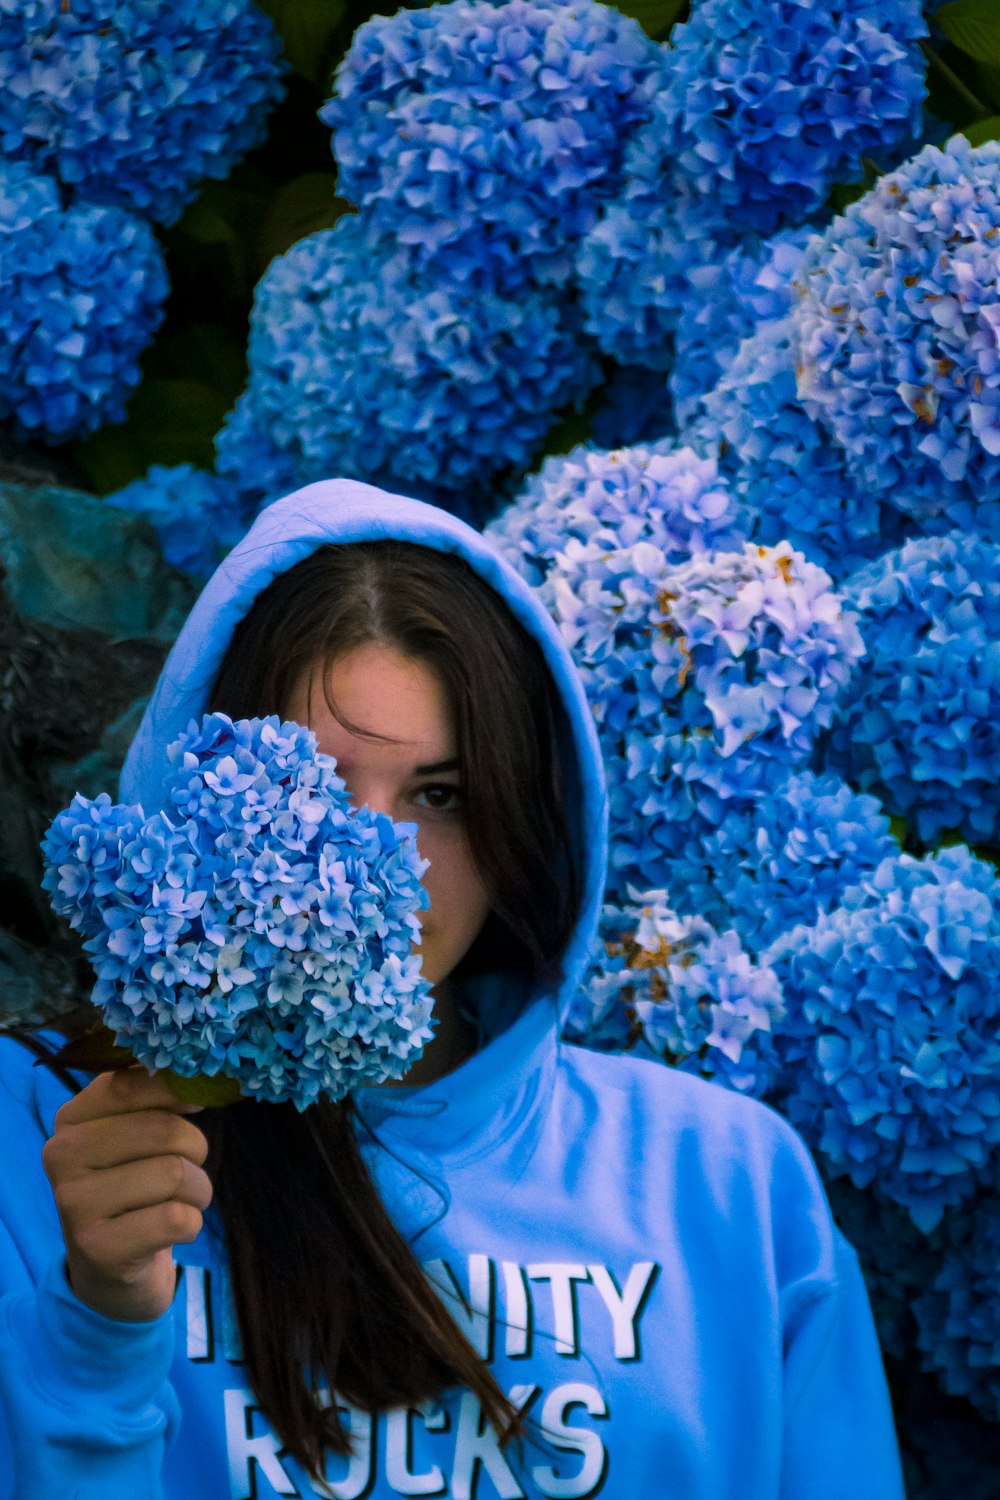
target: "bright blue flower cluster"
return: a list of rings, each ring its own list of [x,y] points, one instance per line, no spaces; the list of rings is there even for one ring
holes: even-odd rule
[[[174,466],[151,465],[146,475],[106,497],[108,503],[146,518],[155,530],[166,561],[199,581],[205,580],[245,531],[252,517],[223,479],[187,464]]]
[[[604,905],[595,956],[573,1004],[567,1026],[570,1038],[602,1050],[633,1049],[741,1092],[761,1095],[773,1081],[775,1066],[772,1033],[784,1012],[780,987],[772,971],[755,963],[743,950],[735,931],[718,934],[699,917],[680,918],[669,908],[665,890],[630,891],[627,905]]]
[[[716,261],[708,258],[702,266],[693,266],[688,274],[690,292],[681,309],[676,328],[670,383],[677,423],[682,426],[693,416],[699,397],[713,388],[730,367],[742,342],[753,335],[761,325],[780,321],[792,310],[796,297],[794,279],[814,230],[808,227],[781,231],[765,241],[753,236],[740,242]]]
[[[887,817],[874,797],[858,794],[837,776],[802,770],[773,781],[759,797],[728,808],[720,826],[707,830],[694,859],[685,860],[670,873],[676,902],[686,910],[699,911],[716,925],[733,925],[750,952],[758,952],[795,924],[811,924],[839,901],[845,890],[898,850]]]
[[[726,252],[743,238],[802,223],[821,208],[833,184],[860,176],[862,155],[902,147],[919,132],[924,85],[919,39],[927,34],[918,0],[846,0],[838,5],[803,0],[702,0],[688,22],[673,28],[663,84],[654,97],[650,121],[638,128],[624,155],[622,191],[582,243],[576,266],[588,330],[607,353],[624,363],[637,362],[666,370],[672,365],[671,339],[697,277],[717,277]]]
[[[942,150],[930,145],[902,167],[883,178],[811,245],[798,278],[804,293],[796,314],[799,397],[845,452],[855,478],[922,521],[943,515],[954,523],[1000,536],[1000,362],[997,357],[1000,300],[1000,142],[973,148],[959,135]]]
[[[551,295],[528,287],[516,297],[505,297],[414,273],[407,254],[386,243],[374,248],[362,217],[348,216],[331,229],[308,236],[272,262],[257,288],[249,339],[250,384],[245,398],[251,423],[278,455],[285,455],[299,485],[337,473],[372,479],[382,475],[459,490],[510,465],[525,467],[560,406],[582,403],[600,375],[595,361],[573,329],[567,308]],[[232,436],[225,446],[226,468],[245,488],[257,485],[258,444],[249,443],[245,459]]]
[[[646,540],[661,550],[667,563],[684,562],[693,552],[727,549],[742,542],[734,498],[720,479],[716,463],[667,441],[648,447],[640,446],[605,452],[581,445],[565,455],[547,458],[539,472],[531,477],[522,493],[485,528],[486,535],[533,585],[543,581],[557,555],[571,538],[618,550]]]
[[[835,725],[827,760],[857,785],[880,796],[890,812],[914,821],[920,840],[930,845],[942,832],[957,832],[971,843],[995,843],[1000,834],[1000,546],[966,533],[914,540],[858,572],[845,585],[845,594],[857,610],[867,653],[846,694]]]
[[[923,58],[918,43],[928,32],[917,0],[699,0],[689,21],[675,28],[670,38],[670,65],[658,102],[665,159],[743,228],[769,233],[783,222],[798,222],[821,207],[834,184],[859,178],[861,157],[889,152],[919,136],[925,87]]]
[[[411,949],[421,933],[416,912],[429,904],[420,879],[427,867],[412,839],[414,825],[395,825],[383,814],[351,809],[346,786],[308,728],[271,718],[233,721],[223,714],[209,714],[173,744],[164,810],[146,818],[140,808],[77,796],[46,833],[46,885],[57,911],[83,934],[98,976],[93,998],[118,1039],[151,1069],[170,1069],[182,1076],[223,1074],[239,1081],[245,1096],[304,1108],[321,1096],[337,1100],[354,1087],[401,1077],[430,1037],[431,990]]]
[[[364,210],[378,233],[411,248],[417,268],[485,287],[509,290],[533,282],[565,283],[571,269],[573,244],[594,224],[600,201],[618,189],[624,147],[636,124],[648,116],[650,98],[662,75],[662,53],[635,21],[591,0],[568,6],[548,0],[509,0],[501,6],[486,0],[455,0],[369,21],[359,28],[335,77],[337,94],[320,113],[332,129],[341,192]]]
[[[918,1342],[948,1393],[967,1397],[990,1421],[1000,1421],[1000,1205],[995,1194],[982,1199],[971,1213],[955,1215],[946,1225],[950,1244],[932,1288],[917,1303]]]
[[[284,91],[278,38],[270,19],[248,0],[143,0],[142,4],[121,0],[24,0],[4,8],[0,24],[0,150],[9,158],[26,160],[55,177],[72,193],[92,203],[120,205],[156,222],[173,223],[206,177],[225,178],[235,161],[265,137],[267,113]]]
[[[658,114],[658,95],[653,101],[652,123],[638,131],[625,155],[625,186],[617,199],[606,205],[596,226],[582,239],[576,258],[575,275],[585,328],[603,351],[624,365],[636,364],[667,373],[673,365],[673,339],[680,316],[691,297],[690,275],[718,267],[736,237],[717,211],[697,197],[685,180],[667,176],[662,152],[663,126]]]
[[[922,862],[904,854],[886,860],[811,927],[796,927],[764,953],[782,982],[788,1014],[778,1043],[785,1062],[786,1112],[835,1174],[845,1174],[862,1189],[877,1181],[881,1192],[904,1207],[923,1231],[934,1229],[946,1209],[967,1199],[995,1171],[1000,1154],[1000,882],[993,867],[958,845]]]
[[[78,205],[63,210],[57,185],[21,163],[0,162],[0,419],[12,418],[21,435],[57,442],[89,434],[105,423],[124,419],[126,400],[140,379],[138,360],[161,321],[168,285],[161,252],[149,225],[115,208]]]
[[[786,546],[771,549],[746,544],[741,551],[700,555],[673,567],[649,541],[611,551],[600,543],[571,540],[557,557],[540,592],[577,661],[595,717],[609,773],[615,878],[643,886],[670,882],[669,865],[707,825],[718,824],[733,800],[761,795],[779,771],[802,765],[812,752],[817,731],[829,725],[840,692],[862,647],[852,614],[845,614],[826,574]]]
[[[704,454],[718,457],[720,469],[741,501],[749,537],[767,544],[785,537],[838,580],[894,544],[903,521],[898,511],[847,475],[844,456],[806,414],[796,395],[794,328],[790,319],[763,325],[741,348],[713,390],[701,398],[682,431],[682,439]]]

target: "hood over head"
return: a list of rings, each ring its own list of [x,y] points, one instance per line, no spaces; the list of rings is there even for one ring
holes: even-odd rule
[[[448,511],[354,481],[338,479],[312,484],[268,506],[208,581],[173,646],[124,763],[119,792],[124,803],[141,804],[147,816],[163,806],[163,785],[170,768],[166,747],[208,710],[211,689],[235,628],[268,584],[323,545],[395,539],[458,555],[502,598],[514,615],[539,644],[552,675],[570,727],[572,764],[565,766],[569,820],[582,893],[580,916],[563,960],[563,977],[557,993],[545,995],[500,993],[487,975],[470,982],[476,990],[463,998],[476,1014],[485,1037],[501,1032],[522,1012],[544,1002],[551,1026],[562,1019],[583,976],[599,924],[606,869],[608,834],[607,796],[601,755],[592,714],[577,669],[556,625],[534,591],[484,536]]]

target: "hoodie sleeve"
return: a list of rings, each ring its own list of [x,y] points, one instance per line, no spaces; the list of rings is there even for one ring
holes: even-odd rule
[[[167,1379],[175,1340],[170,1312],[155,1321],[134,1324],[111,1321],[80,1303],[67,1285],[61,1260],[54,1261],[39,1288],[0,1297],[0,1393],[9,1461],[0,1472],[10,1472],[16,1496],[65,1496],[77,1500],[159,1500],[164,1446],[178,1420],[176,1400]]]
[[[832,1223],[824,1198],[826,1249],[832,1262],[832,1274],[809,1278],[787,1297],[784,1327],[783,1442],[780,1500],[904,1500],[900,1458],[884,1368],[868,1297],[855,1252]]]
[[[169,1376],[174,1349],[173,1310],[153,1322],[127,1323],[107,1319],[78,1300],[67,1283],[62,1243],[48,1189],[38,1161],[47,1111],[33,1109],[38,1085],[30,1073],[30,1059],[12,1044],[2,1048],[3,1085],[0,1089],[0,1137],[11,1143],[0,1182],[0,1500],[160,1500],[163,1454],[180,1416]]]

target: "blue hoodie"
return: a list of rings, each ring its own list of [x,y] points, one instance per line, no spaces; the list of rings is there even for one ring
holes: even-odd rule
[[[812,1161],[793,1129],[762,1104],[647,1061],[589,1053],[559,1041],[559,1021],[583,975],[599,922],[607,848],[607,808],[601,756],[579,677],[558,632],[533,593],[478,533],[441,509],[339,480],[308,487],[266,509],[204,589],[167,662],[122,773],[121,800],[159,806],[167,744],[207,707],[207,694],[235,625],[269,581],[322,544],[392,537],[459,554],[497,591],[542,647],[573,727],[570,804],[584,897],[558,993],[518,993],[487,975],[470,995],[485,1041],[460,1068],[423,1089],[362,1090],[358,1105],[382,1145],[366,1147],[370,1168],[392,1216],[502,1388],[536,1420],[525,1447],[501,1451],[470,1392],[448,1392],[437,1404],[371,1417],[346,1409],[356,1448],[351,1461],[331,1456],[323,1491],[285,1455],[247,1385],[218,1244],[208,1230],[176,1254],[183,1267],[173,1308],[152,1323],[118,1324],[79,1303],[67,1286],[58,1220],[38,1157],[67,1088],[9,1038],[0,1052],[0,1497],[24,1500],[229,1500],[326,1493],[344,1500],[428,1495],[463,1500],[596,1496],[614,1500],[899,1500],[903,1493],[884,1375],[856,1257],[834,1226]]]

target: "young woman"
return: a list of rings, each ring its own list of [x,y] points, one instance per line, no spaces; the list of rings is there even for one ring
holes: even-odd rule
[[[359,1090],[347,1104],[294,1108],[251,1103],[194,1112],[140,1068],[97,1076],[79,1091],[10,1038],[0,1046],[0,1496],[28,1500],[217,1500],[317,1494],[341,1497],[438,1496],[461,1500],[599,1496],[614,1500],[901,1500],[899,1467],[881,1363],[854,1254],[835,1229],[811,1160],[795,1133],[763,1105],[649,1062],[589,1053],[559,1041],[560,1018],[585,970],[598,927],[607,852],[606,792],[592,719],[568,651],[535,595],[480,535],[446,512],[346,481],[315,484],[267,509],[204,590],[168,660],[122,774],[121,799],[157,807],[170,742],[209,707],[240,717],[276,713],[311,725],[356,801],[417,824],[431,906],[422,916],[422,967],[434,986],[436,1035],[402,1085]]]

